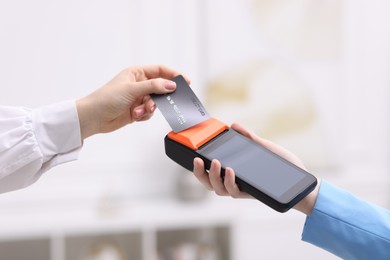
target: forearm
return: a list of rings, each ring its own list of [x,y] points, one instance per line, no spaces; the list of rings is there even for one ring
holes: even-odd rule
[[[42,173],[59,164],[76,159],[78,155],[78,152],[82,145],[78,119],[74,100],[43,107],[34,110],[15,107],[4,107],[0,108],[0,114],[3,122],[0,126],[0,148],[1,152],[0,161],[0,192],[5,192],[25,187],[33,183],[40,177]]]
[[[376,206],[358,198],[349,193],[338,188],[324,181],[321,185],[316,204],[310,216],[307,217],[301,240],[303,240],[322,248],[344,259],[389,259],[390,255],[390,211],[386,209]]]

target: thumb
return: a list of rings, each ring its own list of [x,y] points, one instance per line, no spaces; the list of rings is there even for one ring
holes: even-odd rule
[[[176,88],[176,83],[170,80],[159,78],[155,78],[157,79],[152,79],[138,82],[134,83],[134,87],[132,89],[133,95],[137,97],[153,94],[163,94],[171,92],[175,90]]]
[[[259,141],[256,139],[259,139],[255,134],[245,127],[240,124],[236,123],[233,123],[231,127],[238,132],[243,135],[255,141]]]
[[[271,151],[275,150],[275,148],[277,145],[265,139],[258,136],[254,133],[242,125],[237,123],[233,123],[231,127],[238,132],[244,136],[252,140],[257,143],[262,145],[268,149],[272,150]]]

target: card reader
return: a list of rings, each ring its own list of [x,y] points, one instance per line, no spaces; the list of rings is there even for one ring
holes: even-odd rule
[[[240,190],[246,192],[265,204],[279,212],[286,212],[296,204],[314,189],[317,183],[317,179],[311,174],[242,135],[215,118],[211,118],[185,130],[176,133],[172,131],[165,136],[165,151],[168,157],[188,170],[193,172],[193,162],[194,158],[199,157],[204,160],[206,169],[209,169],[213,159],[217,159],[221,162],[222,170],[222,176],[224,176],[225,168],[230,166],[235,172],[237,185],[239,186]]]

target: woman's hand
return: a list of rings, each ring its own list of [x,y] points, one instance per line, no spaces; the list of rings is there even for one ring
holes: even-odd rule
[[[81,134],[83,140],[92,135],[99,133],[105,133],[114,131],[128,124],[138,121],[148,120],[153,114],[156,107],[149,94],[162,94],[171,92],[175,90],[176,86],[175,82],[168,80],[180,74],[179,72],[161,65],[153,65],[155,66],[135,67],[126,69],[121,72],[109,82],[86,97],[80,99],[76,102],[80,122]]]
[[[222,196],[230,196],[234,198],[253,198],[252,196],[244,192],[240,191],[235,181],[235,177],[234,170],[228,167],[225,170],[225,174],[224,178],[221,178],[221,163],[217,160],[213,160],[209,171],[206,171],[204,167],[204,162],[199,158],[195,158],[194,163],[194,174],[196,177],[207,189],[215,191],[216,194]],[[233,124],[232,127],[236,131],[268,149],[274,153],[293,163],[304,170],[305,168],[301,160],[295,155],[280,146],[259,137],[241,125],[239,124]],[[308,215],[310,215],[315,203],[317,197],[319,184],[317,186],[314,191],[313,191],[298,203],[294,208]]]

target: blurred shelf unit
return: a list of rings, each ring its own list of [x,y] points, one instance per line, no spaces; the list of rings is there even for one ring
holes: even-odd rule
[[[0,251],[3,260],[21,260],[26,259],[35,260],[57,260],[61,259],[72,260],[76,259],[85,260],[101,259],[120,260],[124,259],[171,260],[179,259],[188,260],[197,259],[212,260],[229,259],[229,226],[221,226],[208,229],[207,233],[218,238],[211,244],[205,242],[199,238],[199,234],[204,232],[203,227],[193,227],[188,229],[184,229],[157,231],[153,234],[147,231],[114,232],[110,233],[102,232],[97,232],[94,234],[88,234],[68,235],[64,234],[60,237],[31,237],[27,239],[20,239],[4,240],[0,242]]]
[[[232,253],[230,247],[233,221],[226,207],[212,207],[213,203],[205,202],[186,204],[172,201],[159,203],[153,202],[147,205],[133,205],[117,208],[115,214],[112,211],[110,216],[97,214],[89,209],[81,210],[80,207],[42,212],[37,207],[37,213],[20,214],[17,218],[5,216],[1,221],[0,248],[1,259],[8,260],[96,260],[100,259],[121,260],[177,260],[230,260]],[[213,212],[212,216],[205,214],[207,212]]]

